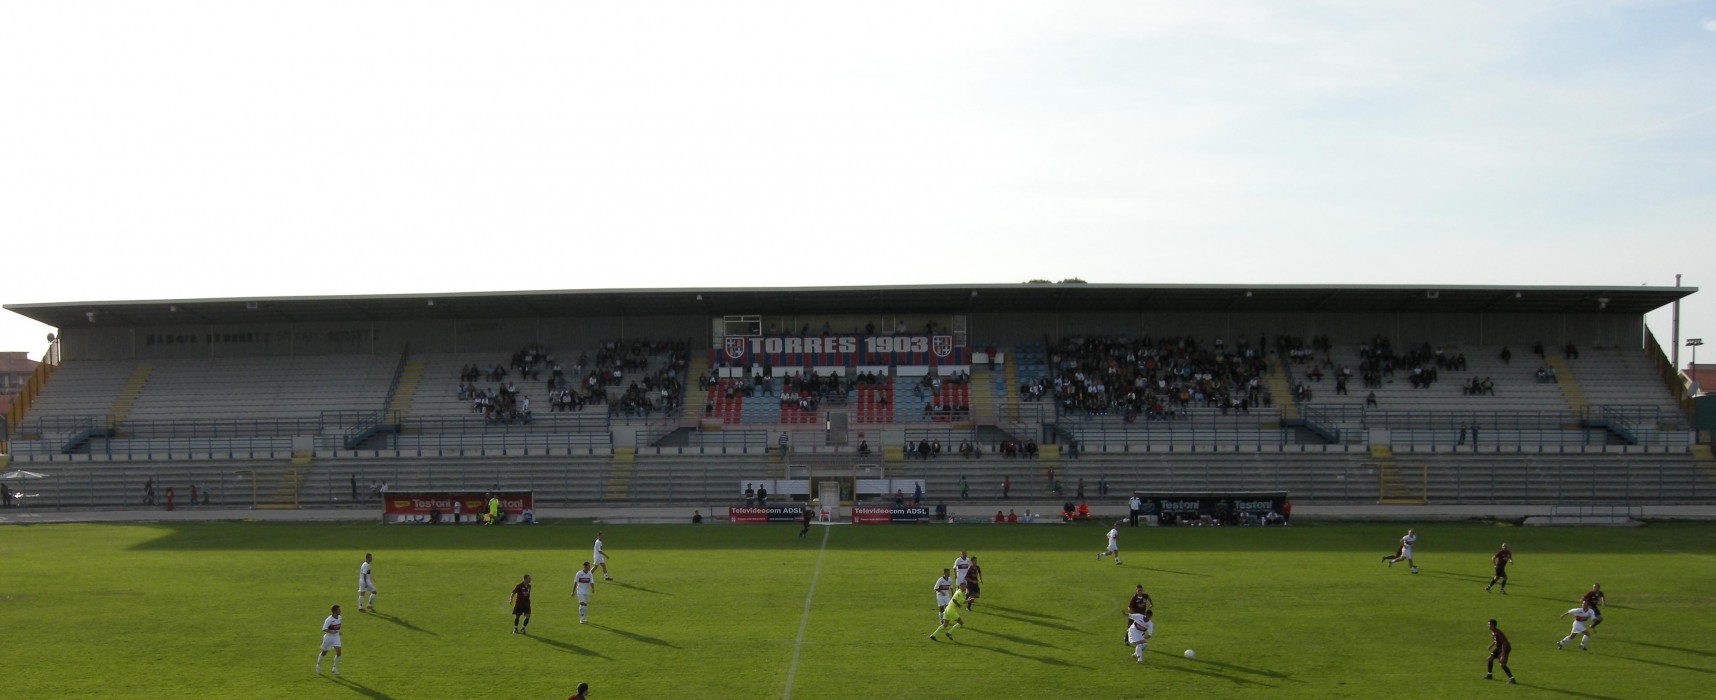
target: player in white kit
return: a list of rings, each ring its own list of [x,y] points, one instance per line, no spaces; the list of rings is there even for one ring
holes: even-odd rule
[[[950,575],[950,570],[944,568],[942,576],[936,580],[933,588],[936,599],[936,609],[939,621],[942,610],[950,603],[951,594],[955,584]]]
[[[1589,630],[1592,622],[1596,617],[1595,611],[1591,609],[1589,603],[1582,603],[1580,607],[1569,610],[1561,615],[1558,619],[1572,615],[1574,619],[1571,632],[1556,644],[1558,649],[1562,649],[1566,643],[1570,641],[1576,636],[1581,636],[1579,648],[1588,651]]]
[[[323,637],[320,647],[320,651],[314,669],[317,674],[321,673],[320,666],[323,659],[330,649],[336,654],[332,664],[332,671],[333,675],[339,676],[339,665],[342,653],[341,638],[341,609],[339,605],[332,605],[331,613],[324,621],[322,628]]]
[[[1127,631],[1127,645],[1134,647],[1133,655],[1137,663],[1142,664],[1144,660],[1144,653],[1153,634],[1153,623],[1151,613],[1140,613],[1134,612],[1128,614],[1129,623]]]
[[[608,572],[608,568],[606,563],[607,557],[605,551],[602,532],[598,532],[598,536],[594,543],[593,549],[592,572],[596,566],[601,567],[605,580],[613,580]]]
[[[964,586],[971,566],[971,559],[968,555],[968,551],[962,550],[960,554],[953,563],[953,567],[954,579],[956,586]]]
[[[575,574],[575,589],[573,594],[578,601],[579,620],[580,624],[585,624],[587,617],[587,607],[594,579],[590,562],[584,562],[581,570]]]
[[[365,558],[360,567],[358,585],[358,596],[359,612],[375,612],[374,603],[376,593],[371,570],[373,554],[366,554]],[[367,610],[364,595],[368,594]]]
[[[1393,556],[1386,555],[1381,559],[1391,567],[1394,562],[1405,561],[1409,564],[1410,573],[1414,574],[1418,573],[1413,557],[1413,550],[1416,540],[1414,530],[1410,529],[1401,539],[1397,551]]]
[[[1116,522],[1114,526],[1106,533],[1107,541],[1107,545],[1105,551],[1098,553],[1097,558],[1099,560],[1105,556],[1113,556],[1116,566],[1121,564],[1118,545],[1119,529],[1120,522]]]

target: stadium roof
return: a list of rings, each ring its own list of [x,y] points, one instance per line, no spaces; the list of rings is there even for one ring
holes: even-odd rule
[[[7,305],[3,308],[57,328],[72,328],[96,324],[143,325],[352,322],[358,321],[692,314],[886,314],[1113,311],[1136,312],[1322,312],[1591,313],[1644,314],[1698,291],[1693,287],[1585,287],[1375,285],[1156,285],[1148,284],[1029,283],[1000,284],[839,287],[608,289],[383,295],[96,301]]]

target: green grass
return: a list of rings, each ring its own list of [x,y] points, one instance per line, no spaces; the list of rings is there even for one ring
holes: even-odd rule
[[[1469,524],[1418,527],[1420,576],[1378,563],[1404,528],[1396,525],[1305,525],[1279,529],[1144,529],[1123,531],[1124,567],[1094,560],[1104,528],[1092,526],[891,526],[816,528],[802,541],[791,526],[605,526],[616,584],[597,585],[589,625],[578,626],[569,582],[598,529],[588,524],[456,529],[350,524],[201,523],[177,525],[49,525],[0,527],[0,676],[5,697],[219,697],[564,698],[580,680],[592,683],[595,698],[777,698],[791,673],[796,698],[1465,697],[1676,698],[1705,696],[1716,672],[1716,525],[1658,524],[1636,529],[1528,529]],[[935,624],[931,583],[963,547],[978,555],[987,575],[984,595],[953,644],[924,639]],[[1553,649],[1570,625],[1556,619],[1595,579],[1612,601],[1589,653]],[[1145,666],[1131,664],[1121,611],[1133,585],[1142,582],[1157,600],[1157,633]],[[335,602],[346,607],[344,680],[311,675],[322,617]],[[1489,617],[1497,617],[1516,645],[1512,664],[1522,687],[1482,681]],[[531,637],[511,636],[506,605],[511,586],[527,571],[537,582]],[[1518,555],[1509,597],[1484,594],[1489,554],[1504,539]],[[374,552],[381,616],[355,613],[355,572],[364,552]]]

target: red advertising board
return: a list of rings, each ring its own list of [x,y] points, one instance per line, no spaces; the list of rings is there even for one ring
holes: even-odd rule
[[[459,523],[480,523],[480,515],[488,511],[489,492],[408,492],[396,491],[384,494],[384,522],[427,522],[432,514],[439,511],[442,523],[454,523],[455,504],[458,504]],[[526,509],[534,509],[532,491],[504,491],[491,494],[500,498],[500,509],[504,516],[503,523],[519,523],[519,515]]]

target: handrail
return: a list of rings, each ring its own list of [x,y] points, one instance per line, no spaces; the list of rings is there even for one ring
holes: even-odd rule
[[[20,432],[26,412],[31,407],[61,363],[60,341],[56,339],[51,341],[45,352],[18,395],[14,397],[4,416],[4,430],[0,430],[0,454],[8,453],[10,434]]]
[[[1679,368],[1674,366],[1664,353],[1660,344],[1647,326],[1646,331],[1646,353],[1657,370],[1661,379],[1669,389],[1682,414],[1690,424],[1695,413],[1694,398],[1689,390],[1688,381]]]

